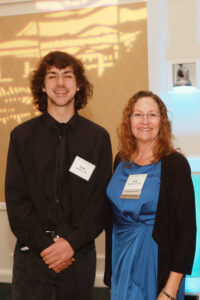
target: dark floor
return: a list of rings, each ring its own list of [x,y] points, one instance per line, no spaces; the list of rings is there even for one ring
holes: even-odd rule
[[[109,290],[106,288],[94,288],[93,293],[93,300],[109,300]],[[11,285],[7,283],[0,283],[0,300],[11,300]]]
[[[94,288],[93,295],[93,300],[109,300],[109,290],[106,288]],[[0,299],[3,300],[11,300],[11,285],[7,283],[0,283]],[[185,300],[195,300],[198,299],[194,296],[185,296]]]

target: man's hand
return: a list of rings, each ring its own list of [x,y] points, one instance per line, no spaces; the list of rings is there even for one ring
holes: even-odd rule
[[[57,267],[51,268],[57,273],[59,273],[70,266],[71,264],[72,266],[72,264],[75,260],[73,257],[72,258],[66,261],[65,263],[61,264]]]
[[[74,251],[70,244],[64,239],[62,238],[55,238],[54,241],[55,243],[50,246],[41,252],[40,254],[44,262],[48,265],[50,269],[52,269],[57,273],[61,272],[61,271],[68,267],[75,261],[74,257],[73,259]]]

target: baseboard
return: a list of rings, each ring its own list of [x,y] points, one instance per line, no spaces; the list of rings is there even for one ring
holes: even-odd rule
[[[93,286],[98,287],[105,287],[107,286],[103,283],[104,273],[102,272],[96,272],[95,285]]]
[[[9,283],[11,283],[12,279],[12,269],[0,269],[0,282]]]
[[[6,269],[1,269],[0,272],[0,282],[7,283],[11,283],[12,279],[12,270]],[[106,287],[104,283],[103,282],[103,276],[104,276],[103,272],[96,272],[95,285],[95,287]]]
[[[12,279],[12,269],[0,269],[0,282],[7,283],[11,283]],[[106,287],[104,283],[103,282],[104,272],[102,271],[98,271],[98,269],[97,269],[95,281],[95,287]],[[97,264],[98,266],[104,264],[104,258],[102,256],[98,257],[97,255]]]

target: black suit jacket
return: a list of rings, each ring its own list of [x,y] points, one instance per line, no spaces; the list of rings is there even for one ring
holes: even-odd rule
[[[58,206],[55,197],[55,184],[56,156],[60,134],[58,125],[56,120],[52,118],[49,114],[45,113],[16,127],[11,133],[7,162],[6,181],[6,199],[7,209],[10,225],[13,232],[19,241],[30,248],[34,253],[38,254],[54,242],[45,233],[48,216],[60,213],[63,217],[59,219],[55,215],[56,229],[57,233],[68,241],[76,253],[81,249],[96,238],[103,228],[102,216],[105,203],[105,189],[112,172],[112,160],[111,145],[109,135],[105,129],[94,123],[76,114],[70,122],[70,127],[68,133],[68,153],[69,165],[71,165],[76,155],[95,165],[95,169],[89,181],[87,181],[70,172],[66,169],[67,175],[63,183],[65,186],[65,180],[69,180],[71,186],[66,182],[70,188],[71,216],[71,221],[69,225],[67,218],[65,223],[65,210],[67,211],[64,198]]]
[[[168,278],[170,271],[173,271],[185,274],[191,274],[194,257],[196,241],[196,225],[195,210],[194,193],[189,164],[183,155],[177,152],[173,152],[171,155],[165,156],[161,159],[161,183],[155,222],[152,236],[158,245],[158,294],[164,286]],[[111,243],[112,225],[110,221],[108,221],[106,227],[106,245],[106,261],[104,281],[109,287],[111,284]],[[116,167],[120,160],[117,155],[115,162]]]

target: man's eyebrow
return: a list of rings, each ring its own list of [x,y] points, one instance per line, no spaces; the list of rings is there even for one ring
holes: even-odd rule
[[[56,73],[58,72],[49,70],[48,72],[47,70],[47,74],[58,74]],[[71,70],[65,70],[67,71],[63,72],[63,74],[72,73],[73,74],[75,73]]]
[[[67,70],[62,74],[71,73],[73,74],[74,72],[71,70]]]
[[[56,72],[54,71],[49,70],[51,71],[47,71],[47,74],[56,74]]]

